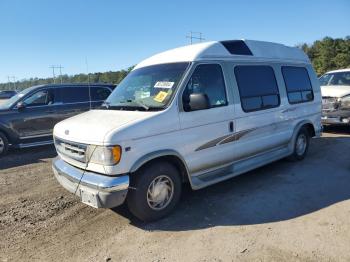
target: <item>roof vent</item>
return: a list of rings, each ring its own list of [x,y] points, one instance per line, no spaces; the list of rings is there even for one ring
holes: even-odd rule
[[[222,41],[220,42],[231,54],[236,55],[253,55],[251,51],[244,41],[240,40],[228,40],[226,41]]]

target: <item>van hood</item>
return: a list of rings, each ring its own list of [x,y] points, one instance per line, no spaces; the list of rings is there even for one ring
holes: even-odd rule
[[[142,119],[148,118],[157,113],[157,112],[130,111],[112,110],[93,110],[86,112],[67,119],[60,122],[54,127],[54,136],[71,141],[90,144],[103,145],[105,136],[109,131],[116,130]]]
[[[342,97],[350,94],[350,86],[335,85],[332,85],[328,86],[321,86],[321,92],[323,97]]]

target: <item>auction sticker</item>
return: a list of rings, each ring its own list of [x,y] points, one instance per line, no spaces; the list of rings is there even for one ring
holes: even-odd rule
[[[164,100],[168,94],[168,93],[164,91],[160,91],[154,98],[154,100],[160,103],[164,101]]]
[[[174,84],[174,82],[162,81],[158,81],[154,86],[154,88],[161,88],[168,89],[172,88],[172,87]]]

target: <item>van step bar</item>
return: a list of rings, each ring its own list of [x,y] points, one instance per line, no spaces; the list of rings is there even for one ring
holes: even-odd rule
[[[201,175],[197,176],[192,176],[191,179],[192,188],[196,190],[203,188],[208,186],[228,179],[265,165],[283,158],[289,156],[291,153],[290,149],[286,146],[272,150],[268,152],[251,157],[247,159],[237,161],[229,165]]]
[[[38,146],[49,145],[53,144],[54,141],[53,140],[49,140],[49,141],[36,142],[32,143],[26,143],[20,144],[17,146],[15,147],[21,148],[25,148],[34,147]]]

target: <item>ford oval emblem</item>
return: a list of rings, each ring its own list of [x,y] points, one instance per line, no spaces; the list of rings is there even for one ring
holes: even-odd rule
[[[65,135],[69,135],[69,130],[65,130]]]

